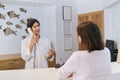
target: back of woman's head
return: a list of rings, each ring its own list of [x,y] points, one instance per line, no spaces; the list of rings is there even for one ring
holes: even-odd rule
[[[81,38],[81,43],[79,44],[80,48],[80,49],[84,49],[81,47],[83,47],[90,52],[96,50],[100,50],[104,49],[104,45],[102,39],[100,31],[98,27],[95,23],[88,21],[89,22],[84,22],[78,25],[77,30],[78,37],[79,35]]]
[[[30,27],[28,28],[32,28],[33,24],[36,22],[40,25],[39,21],[36,19],[31,18],[33,19],[28,19],[27,22],[27,28]]]

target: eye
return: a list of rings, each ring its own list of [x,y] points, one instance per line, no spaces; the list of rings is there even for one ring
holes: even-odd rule
[[[41,25],[36,25],[39,26]]]
[[[36,28],[36,26],[33,26],[33,28]]]

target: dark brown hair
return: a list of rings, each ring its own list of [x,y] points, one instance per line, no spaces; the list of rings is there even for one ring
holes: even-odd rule
[[[27,29],[28,27],[32,28],[33,24],[36,22],[40,25],[39,21],[36,19],[32,19],[34,18],[30,19],[27,19]]]
[[[102,39],[100,31],[97,25],[94,23],[90,21],[86,21],[88,22],[84,22],[78,25],[77,30],[78,37],[79,35],[81,38],[82,39],[80,45],[79,43],[80,50],[88,50],[90,52],[96,50],[100,50],[104,49],[104,45]]]
[[[33,25],[36,21],[40,26],[40,23],[37,19],[31,18],[29,19],[27,19],[27,28],[31,28],[31,30]],[[27,29],[25,29],[26,33],[28,33]]]

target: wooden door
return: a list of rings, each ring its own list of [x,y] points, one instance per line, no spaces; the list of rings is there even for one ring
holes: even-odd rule
[[[101,32],[101,34],[104,41],[104,11],[102,10],[103,11],[99,11],[87,13],[78,15],[78,24],[79,24],[85,21],[91,21],[97,24]]]

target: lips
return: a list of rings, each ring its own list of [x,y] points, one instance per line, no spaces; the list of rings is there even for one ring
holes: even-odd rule
[[[41,31],[36,31],[34,32],[39,33]]]

